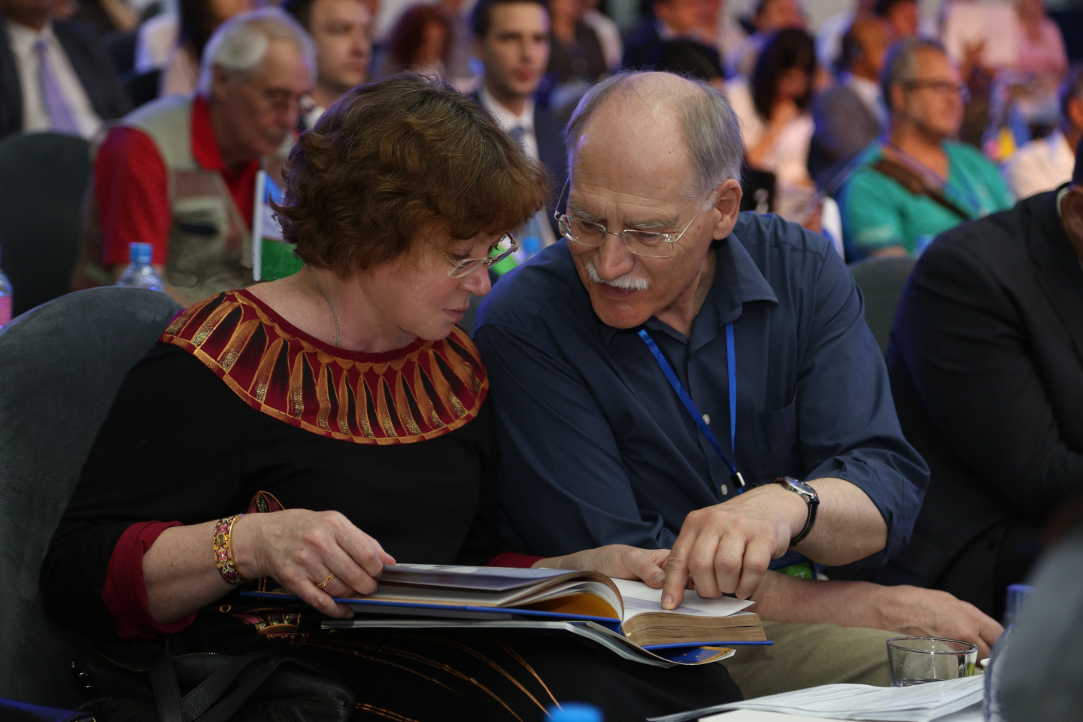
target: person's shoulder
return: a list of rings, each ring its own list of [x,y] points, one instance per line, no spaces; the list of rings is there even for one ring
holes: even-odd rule
[[[976,267],[1000,265],[1005,259],[1027,254],[1025,246],[1027,214],[1034,212],[1044,194],[1019,202],[1012,207],[967,223],[960,224],[940,234],[922,254],[917,265],[950,267],[953,273],[959,273],[961,264],[969,263]]]
[[[508,272],[497,281],[479,309],[476,324],[477,330],[486,326],[499,326],[524,330],[539,325],[544,317],[557,318],[575,312],[571,307],[586,294],[568,250],[566,241],[562,240],[546,249],[526,263]]]
[[[847,195],[855,189],[868,190],[879,193],[892,188],[903,189],[896,182],[879,172],[873,167],[883,156],[883,150],[880,142],[874,142],[865,148],[852,162],[855,169],[843,185],[844,191]]]
[[[765,274],[768,270],[765,265],[771,262],[770,258],[777,260],[784,258],[791,259],[789,263],[809,261],[818,266],[829,252],[834,252],[830,241],[821,235],[807,230],[797,223],[790,222],[775,214],[763,214],[747,211],[739,214],[737,222],[734,227],[733,234]]]

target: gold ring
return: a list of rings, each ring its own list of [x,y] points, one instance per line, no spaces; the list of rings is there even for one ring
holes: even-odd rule
[[[323,588],[333,580],[335,576],[332,572],[325,580],[317,584],[316,583],[317,588]]]

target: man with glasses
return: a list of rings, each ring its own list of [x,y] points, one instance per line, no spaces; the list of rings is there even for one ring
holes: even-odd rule
[[[881,77],[882,94],[890,118],[884,139],[868,149],[857,159],[858,167],[842,189],[840,199],[847,255],[852,259],[884,255],[905,255],[919,253],[936,235],[963,222],[1011,207],[1013,198],[994,164],[971,146],[952,140],[958,133],[963,117],[963,107],[967,93],[957,68],[937,41],[913,38],[898,42],[889,52]]]
[[[677,606],[690,582],[700,595],[752,598],[776,647],[743,648],[727,666],[747,697],[831,682],[887,683],[885,631],[931,633],[973,640],[987,650],[1001,630],[995,622],[943,592],[814,579],[819,565],[878,564],[906,544],[924,492],[928,468],[902,436],[893,409],[882,357],[864,321],[861,300],[852,278],[827,240],[771,215],[739,214],[742,147],[736,116],[712,87],[663,73],[639,73],[611,77],[588,92],[565,130],[570,162],[567,209],[559,217],[563,240],[498,283],[478,313],[476,340],[486,364],[500,424],[502,532],[506,549],[545,556],[615,543],[673,550],[655,583],[667,608]]]
[[[253,282],[248,249],[256,196],[256,178],[262,167],[275,176],[289,146],[298,118],[300,98],[312,88],[316,70],[315,55],[310,37],[294,19],[279,9],[264,9],[239,15],[222,25],[208,42],[197,90],[193,95],[164,98],[134,111],[109,133],[97,155],[83,227],[82,254],[72,283],[75,289],[111,284],[128,263],[129,242],[144,242],[153,245],[153,262],[171,294],[184,306],[224,290],[243,287]]]

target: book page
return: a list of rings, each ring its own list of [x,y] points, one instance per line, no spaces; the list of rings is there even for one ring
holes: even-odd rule
[[[624,622],[637,615],[647,612],[711,616],[729,616],[742,611],[755,603],[749,600],[742,600],[730,597],[723,597],[719,599],[703,599],[694,591],[686,589],[681,606],[674,610],[664,610],[661,606],[662,590],[651,588],[641,582],[613,579],[624,601],[625,614]]]

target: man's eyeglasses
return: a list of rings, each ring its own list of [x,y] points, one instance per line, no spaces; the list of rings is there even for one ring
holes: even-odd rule
[[[487,258],[475,258],[455,259],[449,256],[445,256],[446,260],[452,265],[452,269],[447,273],[450,278],[459,278],[467,276],[483,267],[489,268],[503,260],[519,249],[518,243],[510,233],[502,237]]]
[[[953,94],[957,94],[965,104],[969,99],[969,89],[965,83],[957,83],[941,80],[912,80],[903,82],[904,87],[915,89],[928,88],[944,95]]]
[[[670,233],[628,229],[618,232],[609,231],[604,225],[569,214],[553,213],[563,237],[574,243],[593,248],[601,246],[607,235],[615,235],[620,237],[630,252],[641,257],[663,258],[671,256],[674,244],[680,240],[704,209],[701,208],[680,233],[675,235]],[[565,190],[568,184],[566,180]]]

